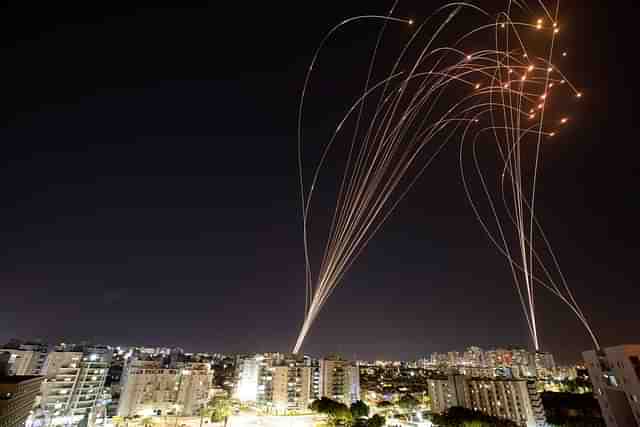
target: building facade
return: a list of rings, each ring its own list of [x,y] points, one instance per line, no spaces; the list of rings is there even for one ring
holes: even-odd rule
[[[53,425],[60,424],[74,424],[86,417],[92,416],[97,402],[103,390],[112,354],[105,352],[100,354],[81,351],[53,351],[48,355],[43,372],[45,377],[42,388],[41,408],[50,419],[49,423]]]
[[[0,349],[0,353],[7,353],[8,355],[9,375],[16,375],[20,376],[31,375],[38,375],[42,372],[42,368],[44,363],[41,353],[31,351],[11,349]]]
[[[264,353],[254,355],[239,357],[236,363],[236,381],[233,394],[239,400],[249,403],[255,403],[258,409],[269,414],[287,414],[307,412],[312,401],[320,397],[320,390],[319,367],[317,361],[310,358],[280,353]]]
[[[15,376],[10,376],[0,377],[0,427],[23,427],[33,407],[40,389],[44,377],[36,376]]]
[[[303,412],[307,411],[312,400],[311,381],[312,383],[312,368],[309,366],[302,366],[293,362],[284,366],[276,366],[271,368],[272,380],[272,395],[271,402],[268,403],[276,414],[285,414],[295,412]]]
[[[259,400],[266,400],[268,399],[269,390],[265,390],[267,384],[270,380],[266,374],[265,368],[269,368],[270,360],[263,355],[258,355],[239,357],[236,360],[236,378],[233,393],[233,397],[243,402],[255,402]],[[260,385],[260,394],[259,392],[259,384]]]
[[[13,340],[0,348],[0,353],[10,353],[9,364],[10,375],[41,375],[45,364],[48,352],[48,345],[37,342],[25,342],[17,340]]]
[[[593,386],[595,395],[602,411],[603,417],[608,427],[635,427],[640,426],[640,345],[623,345],[601,349],[599,352],[594,350],[583,352],[583,357],[586,363]]]
[[[200,411],[207,403],[213,375],[209,364],[203,363],[186,363],[168,367],[163,366],[162,361],[146,361],[134,360],[128,364],[122,378],[120,395],[117,414],[124,417],[173,414],[185,416],[199,415]]]
[[[544,409],[534,381],[519,379],[472,378],[460,375],[448,375],[450,376],[435,377],[428,380],[429,394],[432,400],[432,412],[437,413],[442,413],[454,406],[459,406],[480,411],[489,415],[513,421],[523,426],[531,427],[544,426],[545,422]]]
[[[356,364],[334,355],[319,360],[319,382],[320,396],[332,399],[348,405],[360,399],[360,388],[359,369]]]

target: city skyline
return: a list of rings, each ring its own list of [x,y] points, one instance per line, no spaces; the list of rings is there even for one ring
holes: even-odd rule
[[[302,320],[304,297],[304,266],[295,159],[295,113],[305,70],[320,37],[342,18],[365,12],[386,12],[387,2],[354,2],[347,5],[325,5],[310,19],[290,20],[290,16],[309,16],[304,6],[258,6],[250,16],[231,4],[180,10],[91,7],[30,10],[15,6],[6,13],[6,39],[17,42],[6,51],[5,90],[0,138],[4,139],[2,176],[7,184],[1,210],[3,253],[0,263],[3,309],[0,315],[0,343],[16,336],[57,340],[136,343],[151,337],[160,344],[220,352],[289,351]],[[480,346],[517,344],[530,348],[526,327],[506,265],[482,233],[465,200],[455,163],[456,150],[450,150],[430,169],[353,268],[321,314],[301,352],[313,354],[340,353],[361,359],[411,359],[436,351],[461,350],[472,342]],[[629,42],[623,33],[610,33],[607,7],[592,1],[592,7],[569,5],[561,13],[568,26],[562,36],[569,52],[566,67],[586,94],[566,132],[544,151],[538,197],[539,214],[571,284],[605,346],[631,343],[640,317],[633,303],[640,297],[635,268],[640,211],[631,201],[639,183],[635,163],[639,147],[633,141],[628,70],[634,59],[620,53]],[[581,326],[555,298],[541,289],[538,296],[542,350],[557,354],[560,361],[575,361],[591,345]],[[332,43],[322,66],[335,83],[317,88],[325,95],[351,90],[358,70],[343,69],[355,50],[365,54],[378,27],[363,24],[366,31],[345,32]],[[338,116],[344,107],[323,96],[318,111],[312,111],[310,128],[324,138],[330,131],[323,110]],[[401,1],[398,14],[424,19],[433,6]],[[34,19],[18,31],[15,22],[28,15]],[[600,67],[603,52],[611,66]]]

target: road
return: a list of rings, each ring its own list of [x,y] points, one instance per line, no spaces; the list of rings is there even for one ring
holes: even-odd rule
[[[249,412],[230,416],[226,427],[313,427],[318,423],[322,421],[323,417],[312,415],[290,416],[266,416],[258,415],[255,413]],[[176,418],[171,416],[165,417],[153,417],[153,427],[201,427],[201,417],[179,417],[176,422]],[[224,423],[212,423],[202,419],[202,427],[224,427]]]

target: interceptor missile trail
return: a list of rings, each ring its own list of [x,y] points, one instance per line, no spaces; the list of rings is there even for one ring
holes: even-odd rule
[[[360,254],[442,149],[449,143],[460,143],[459,161],[465,192],[473,212],[490,241],[507,260],[535,350],[540,350],[536,313],[536,287],[547,289],[567,305],[587,330],[597,349],[598,341],[561,271],[558,260],[534,212],[536,183],[541,147],[573,121],[563,112],[569,101],[583,96],[554,62],[559,41],[558,3],[553,14],[540,0],[541,17],[522,19],[535,8],[523,1],[506,0],[507,9],[494,14],[470,3],[456,2],[443,5],[418,26],[414,20],[394,17],[397,0],[387,16],[367,15],[350,18],[333,27],[322,40],[313,57],[303,86],[298,117],[298,161],[302,208],[306,294],[304,320],[292,352],[298,353],[321,309]],[[352,102],[323,146],[309,179],[305,179],[303,144],[303,114],[312,74],[318,73],[317,62],[323,46],[340,28],[360,20],[378,21],[383,24],[374,47],[362,93]],[[324,174],[329,173],[325,166],[341,151],[335,148],[345,143],[347,156],[336,163],[345,165],[339,175],[333,215],[322,241],[324,248],[316,265],[310,247],[309,222],[313,212],[312,201]],[[378,61],[379,48],[388,24],[401,24],[413,30],[407,42],[399,47],[397,56],[391,61]],[[501,164],[492,180],[481,170],[477,147],[494,147]],[[465,165],[465,155],[471,149],[474,179],[472,181]],[[458,25],[458,18],[464,14],[465,23]],[[383,77],[374,82],[373,75]]]

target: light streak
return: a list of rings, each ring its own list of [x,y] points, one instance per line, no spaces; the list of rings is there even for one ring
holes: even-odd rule
[[[490,240],[507,260],[535,349],[540,349],[535,306],[535,287],[541,286],[560,298],[581,321],[598,347],[598,342],[561,272],[558,261],[534,213],[537,170],[543,137],[553,137],[557,133],[547,129],[547,117],[553,117],[553,111],[546,111],[545,101],[554,82],[566,83],[550,74],[563,76],[552,62],[554,37],[532,31],[542,28],[544,20],[539,18],[535,25],[511,20],[511,0],[507,10],[496,14],[464,1],[451,3],[441,7],[416,28],[393,61],[377,61],[379,47],[389,23],[413,25],[415,21],[393,17],[397,0],[387,16],[369,15],[350,18],[333,27],[322,40],[314,55],[303,86],[298,117],[298,160],[302,207],[306,294],[304,318],[293,352],[298,353],[320,311],[358,257],[445,145],[455,141],[460,142],[460,166],[465,192],[474,213]],[[317,73],[319,55],[327,40],[349,23],[366,19],[382,23],[362,91],[335,126],[332,135],[320,149],[320,157],[310,169],[311,180],[306,179],[303,158],[303,109],[308,93],[312,73]],[[332,217],[320,251],[311,251],[309,222],[312,217],[314,197],[322,176],[336,170],[325,166],[341,155],[335,163],[341,166]],[[477,143],[481,140],[484,146],[494,145],[503,163],[498,188],[504,211],[498,209],[477,156]],[[485,21],[446,40],[443,34],[461,12]],[[479,186],[496,227],[491,231],[475,197],[473,186]],[[463,155],[468,144],[472,144],[473,163],[477,180],[469,183]],[[558,4],[554,15],[538,0],[557,34]],[[543,262],[542,254],[553,259],[553,271]],[[533,159],[525,155],[531,142],[535,148]],[[546,37],[550,38],[548,49],[538,52]],[[527,162],[534,163],[532,180],[528,175]],[[390,64],[383,73],[373,67]],[[583,95],[568,83],[578,98]],[[545,242],[540,248],[533,245],[541,239]],[[386,76],[377,81],[372,80],[374,75]],[[559,119],[561,124],[567,123],[567,117]],[[489,39],[493,44],[482,47]]]

